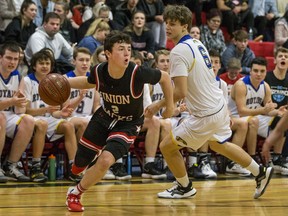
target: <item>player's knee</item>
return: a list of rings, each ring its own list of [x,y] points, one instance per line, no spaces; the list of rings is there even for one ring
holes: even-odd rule
[[[116,142],[110,141],[105,147],[105,151],[107,151],[111,153],[114,157],[115,161],[121,158],[126,154],[128,153],[130,146],[130,145],[126,143],[127,144]]]
[[[78,145],[77,151],[76,155],[75,160],[74,162],[77,167],[85,167],[89,165],[93,160],[98,152],[90,149],[80,144],[81,145]]]
[[[48,122],[41,119],[40,119],[36,121],[35,124],[35,131],[43,132],[47,132],[48,126]]]
[[[32,131],[34,129],[35,123],[34,118],[32,116],[28,115],[24,115],[19,125],[18,126],[18,130],[21,130],[22,129],[26,131]]]
[[[257,117],[253,117],[249,119],[248,123],[249,129],[258,129],[259,125],[259,119]]]

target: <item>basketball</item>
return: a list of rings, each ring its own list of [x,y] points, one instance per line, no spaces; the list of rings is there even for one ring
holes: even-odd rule
[[[62,75],[54,73],[50,73],[52,74],[48,74],[45,78],[40,81],[38,90],[39,92],[40,98],[47,104],[53,106],[62,105],[70,96],[70,92],[71,88],[69,83],[67,79]]]

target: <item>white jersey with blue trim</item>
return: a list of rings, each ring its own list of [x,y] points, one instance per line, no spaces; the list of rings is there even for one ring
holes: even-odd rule
[[[41,100],[38,89],[39,85],[39,82],[35,76],[34,72],[30,74],[24,77],[25,85],[25,95],[30,102],[31,102],[31,108],[33,109],[37,109],[43,107],[47,107],[48,105]]]
[[[16,70],[12,72],[7,79],[4,79],[2,75],[0,73],[0,101],[12,98],[15,93],[19,90],[19,85],[21,80],[21,76],[18,70]],[[14,107],[12,106],[7,108],[6,109],[2,111],[4,111],[8,113],[14,113]]]
[[[88,116],[93,114],[93,110],[95,93],[95,89],[94,88],[92,89],[88,89],[88,90],[85,96],[79,104],[72,114],[72,116],[81,116],[83,117]],[[70,100],[71,99],[72,99],[79,96],[80,92],[80,90],[71,88]],[[76,75],[74,71],[67,72],[64,76],[68,78],[76,77]],[[86,74],[87,78],[90,74],[90,72],[87,72]]]
[[[214,73],[212,67],[209,55],[207,50],[203,44],[197,39],[192,39],[189,35],[185,35],[179,42],[172,50],[170,54],[170,74],[173,79],[173,77],[186,76],[187,78],[187,82],[188,92],[186,98],[186,103],[187,107],[191,114],[200,117],[211,115],[218,112],[224,106],[225,102],[222,90],[220,89]]]
[[[250,76],[251,75],[249,75],[245,77],[240,80],[246,85],[246,107],[250,109],[256,109],[262,107],[263,107],[263,103],[266,93],[265,87],[265,83],[263,80],[260,84],[258,88],[259,89],[255,89],[251,83]],[[229,101],[228,105],[232,115],[235,116],[239,116],[239,115],[235,101],[231,98],[231,94],[229,97]]]

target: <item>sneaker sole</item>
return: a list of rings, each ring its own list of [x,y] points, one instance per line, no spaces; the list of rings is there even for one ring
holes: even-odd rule
[[[270,180],[272,177],[274,170],[272,167],[271,168],[268,178],[266,183],[263,189],[260,194],[255,193],[254,198],[254,199],[258,199],[260,197],[264,194],[267,187],[270,181]],[[270,167],[268,168],[266,169],[269,169]]]
[[[118,180],[129,180],[133,177],[130,175],[122,177],[116,176],[115,178]]]
[[[175,194],[175,196],[171,197],[173,196],[169,196],[171,194],[167,194],[167,196],[162,194],[162,193],[166,193],[165,192],[161,192],[157,194],[158,198],[173,199],[183,199],[192,198],[196,195],[197,191],[194,187],[190,192],[190,193],[187,194],[182,196],[182,195]]]
[[[156,175],[149,174],[145,173],[142,173],[141,177],[147,179],[153,179],[158,180],[163,179],[167,179],[167,175],[166,174]]]

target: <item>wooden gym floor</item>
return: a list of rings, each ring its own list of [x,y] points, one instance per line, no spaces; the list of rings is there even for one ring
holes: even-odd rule
[[[19,215],[40,216],[48,215],[55,216],[61,215],[66,216],[112,215],[117,216],[139,215],[160,216],[175,215],[179,216],[198,215],[208,215],[212,216],[217,215],[225,216],[236,215],[258,215],[262,216],[267,215],[278,215],[276,216],[288,215],[288,178],[276,175],[272,178],[269,186],[265,194],[257,200],[253,199],[255,184],[255,179],[235,176],[219,175],[217,180],[194,180],[193,184],[197,191],[195,198],[177,200],[163,199],[158,199],[156,193],[168,188],[172,185],[171,181],[144,180],[139,177],[133,177],[131,181],[103,181],[89,189],[84,195],[82,201],[86,210],[82,213],[71,213],[67,211],[65,204],[65,196],[69,186],[74,185],[72,182],[64,181],[49,182],[44,184],[22,183],[9,182],[5,184],[0,184],[0,215],[7,216],[11,215],[15,216]]]

